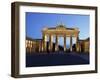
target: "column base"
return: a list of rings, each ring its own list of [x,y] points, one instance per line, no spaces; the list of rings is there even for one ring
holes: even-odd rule
[[[66,48],[64,48],[64,51],[66,51]]]

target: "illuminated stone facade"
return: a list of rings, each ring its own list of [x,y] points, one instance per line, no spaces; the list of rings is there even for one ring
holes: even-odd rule
[[[67,41],[67,37],[70,38],[70,49],[69,49],[71,53],[73,50],[73,37],[75,40],[75,50],[73,51],[80,52],[89,52],[89,39],[83,40],[79,40],[79,32],[80,32],[78,28],[67,28],[63,25],[58,25],[58,26],[51,28],[46,28],[48,27],[44,28],[43,27],[42,34],[42,39],[32,39],[27,37],[26,40],[26,51],[27,53],[42,52],[47,52],[48,49],[50,53],[51,52],[54,51],[52,50],[59,51],[59,47],[58,42],[59,37],[63,37],[64,41],[63,43],[64,43],[63,47],[63,51],[67,51],[68,50],[66,46]],[[53,41],[54,39],[52,38],[55,38],[55,46],[53,45]]]
[[[89,50],[90,44],[89,38],[85,39],[87,40],[80,40],[78,41],[79,45],[79,52],[88,52],[89,53],[90,48]]]
[[[41,52],[42,50],[42,40],[40,39],[32,39],[27,37],[26,40],[26,52],[29,53],[34,52],[32,53],[37,52]]]
[[[63,25],[58,25],[57,27],[53,28],[45,28],[42,30],[43,40],[43,51],[46,51],[47,47],[47,41],[46,43],[48,37],[49,39],[49,51],[52,51],[53,45],[52,47],[53,43],[52,44],[53,40],[52,42],[54,36],[56,38],[55,43],[55,51],[56,51],[60,50],[58,48],[58,37],[63,37],[64,39],[64,50],[65,52],[67,48],[66,47],[66,38],[69,37],[70,37],[70,51],[72,51],[72,47],[73,39],[72,40],[73,37],[76,38],[76,51],[78,51],[79,50],[77,46],[78,45],[78,41],[79,29],[77,28],[67,28]]]

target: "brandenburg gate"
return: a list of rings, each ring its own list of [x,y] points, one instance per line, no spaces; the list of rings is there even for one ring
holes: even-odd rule
[[[64,50],[65,52],[67,48],[66,47],[66,38],[69,37],[70,37],[70,51],[72,51],[72,47],[73,43],[72,45],[73,41],[72,37],[73,39],[73,36],[76,40],[76,51],[78,51],[78,41],[79,29],[77,28],[67,28],[63,25],[59,25],[54,28],[45,28],[42,30],[43,42],[42,51],[46,51],[47,49],[47,40],[49,37],[49,48],[48,46],[49,51],[52,51],[53,49],[53,40],[52,42],[54,36],[55,38],[55,51],[58,51],[59,50],[58,45],[58,40],[59,36],[63,37],[64,41]]]

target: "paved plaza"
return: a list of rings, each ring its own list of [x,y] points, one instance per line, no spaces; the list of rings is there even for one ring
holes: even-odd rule
[[[26,58],[26,67],[30,67],[43,66],[51,66],[66,65],[76,65],[85,64],[89,64],[89,54],[87,53],[83,53],[69,52],[60,51],[58,52],[52,52],[48,53],[48,54],[44,52],[45,53],[41,52],[40,54],[33,53],[31,54],[27,53]]]

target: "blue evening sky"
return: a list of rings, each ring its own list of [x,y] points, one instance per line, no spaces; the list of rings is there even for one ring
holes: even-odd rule
[[[42,29],[45,27],[50,27],[48,28],[53,27],[55,27],[60,24],[64,24],[65,26],[66,27],[71,28],[75,28],[75,27],[79,28],[80,32],[79,35],[79,39],[85,39],[89,37],[89,17],[90,19],[89,15],[85,15],[73,14],[61,14],[47,13],[38,13],[30,12],[26,12],[26,36],[30,37],[34,39],[42,39]],[[62,42],[62,38],[60,38],[60,42]]]

